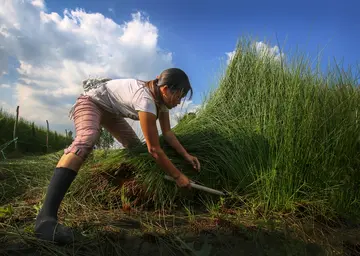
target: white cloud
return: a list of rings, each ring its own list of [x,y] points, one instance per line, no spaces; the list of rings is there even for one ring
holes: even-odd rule
[[[44,9],[45,7],[45,5],[44,0],[33,0],[32,3],[32,5],[37,7],[41,9]]]
[[[0,110],[4,110],[10,114],[15,114],[12,112],[14,112],[16,108],[14,108],[7,103],[8,102],[2,101],[0,99]]]
[[[272,58],[276,61],[279,61],[282,60],[280,59],[285,57],[284,53],[280,53],[279,47],[277,46],[272,47],[269,45],[261,41],[253,43],[253,46],[258,54],[263,57],[268,57]],[[235,55],[236,51],[236,50],[233,51],[224,53],[227,55],[227,64],[228,66],[233,59]]]
[[[279,47],[277,46],[272,47],[267,44],[260,41],[255,43],[256,50],[260,55],[269,57],[273,58],[277,61],[280,61],[281,57],[283,58],[285,54],[281,53],[280,52]]]
[[[10,88],[10,85],[6,84],[2,84],[1,83],[0,88]]]
[[[234,56],[236,52],[236,50],[235,50],[231,52],[226,52],[227,58],[228,56],[227,61],[227,65],[229,65],[231,61],[232,61]]]
[[[187,113],[194,112],[196,112],[201,106],[197,104],[195,104],[190,100],[186,100],[182,105],[178,107],[171,110],[170,111],[170,118],[171,127],[175,127],[178,123],[178,120]]]
[[[73,130],[73,124],[68,118],[67,114],[71,106],[82,91],[81,82],[89,76],[130,77],[139,78],[144,80],[153,78],[163,70],[172,66],[172,53],[160,50],[158,43],[159,30],[149,20],[140,13],[134,13],[129,21],[119,24],[99,13],[88,13],[83,9],[66,10],[62,13],[46,12],[46,3],[42,0],[2,0],[0,7],[0,76],[6,73],[8,69],[8,57],[14,57],[19,63],[18,69],[19,79],[11,86],[15,91],[17,102],[26,118],[41,124],[47,119],[52,125],[53,129],[66,126]],[[15,106],[6,106],[13,109]]]
[[[8,68],[8,56],[6,52],[6,50],[4,46],[0,45],[0,77],[7,74]],[[2,31],[2,27],[0,27],[0,39],[2,35],[2,37],[5,37],[9,35],[5,34],[7,33]]]

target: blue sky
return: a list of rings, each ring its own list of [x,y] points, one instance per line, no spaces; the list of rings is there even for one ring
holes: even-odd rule
[[[335,57],[339,61],[343,60],[345,65],[355,65],[359,60],[360,52],[358,48],[360,44],[360,16],[357,12],[360,8],[360,1],[270,1],[165,1],[161,0],[153,1],[139,0],[115,1],[111,0],[93,1],[74,0],[58,1],[51,0],[46,2],[49,10],[59,12],[66,8],[83,8],[90,12],[100,12],[118,22],[129,19],[130,12],[142,11],[149,15],[150,20],[159,30],[159,45],[174,53],[174,64],[184,68],[189,74],[198,92],[203,91],[214,78],[214,72],[219,71],[219,58],[225,58],[224,52],[232,51],[236,42],[240,36],[252,35],[260,40],[269,39],[273,47],[278,41],[286,50],[298,47],[302,51],[314,57],[322,50],[323,66],[327,66],[327,61]]]
[[[99,13],[119,24],[123,24],[132,20],[132,14],[140,11],[157,30],[158,41],[155,46],[173,54],[171,60],[164,60],[161,55],[155,64],[137,68],[141,64],[141,58],[132,64],[131,59],[136,50],[127,45],[133,52],[128,51],[127,59],[121,63],[114,61],[111,65],[123,65],[120,74],[146,74],[146,67],[154,68],[147,74],[153,75],[169,64],[182,68],[189,74],[195,91],[193,105],[199,104],[203,93],[209,89],[209,85],[216,83],[217,75],[227,59],[226,53],[233,51],[239,37],[251,35],[258,41],[268,40],[272,48],[278,41],[284,49],[285,55],[296,48],[314,58],[321,50],[323,67],[327,66],[327,61],[335,58],[346,65],[355,65],[359,62],[360,28],[360,16],[356,13],[360,8],[359,1],[238,1],[167,1],[160,0],[154,1],[139,0],[125,1],[104,0],[100,1],[70,0],[34,0],[36,6],[43,6],[39,9],[33,10],[28,5],[23,8],[20,3],[15,4],[10,0],[4,0],[8,5],[13,7],[15,15],[21,22],[25,22],[19,33],[30,40],[20,45],[20,49],[14,49],[10,42],[6,74],[0,77],[0,100],[5,107],[12,108],[20,102],[27,102],[29,115],[33,114],[32,119],[39,120],[47,115],[30,109],[33,107],[45,109],[51,107],[48,102],[54,102],[58,107],[48,111],[48,115],[55,113],[60,116],[65,114],[64,108],[69,107],[76,94],[69,87],[67,92],[61,91],[66,96],[62,98],[50,93],[56,88],[56,77],[51,76],[52,89],[45,88],[41,83],[46,78],[38,78],[50,69],[33,69],[45,63],[56,76],[57,72],[63,77],[57,83],[77,83],[83,73],[91,68],[73,66],[75,62],[58,64],[47,56],[47,46],[52,56],[60,56],[62,44],[55,41],[69,37],[57,28],[47,27],[47,33],[40,38],[32,38],[31,28],[43,28],[34,17],[39,16],[38,10],[42,10],[48,14],[54,12],[64,19],[64,9],[73,10],[80,8],[87,13]],[[82,37],[78,37],[76,43],[63,46],[72,48],[62,52],[79,53],[78,59],[83,61],[92,49],[81,52]],[[9,27],[15,24],[13,16],[8,15],[0,10],[0,21],[6,20]],[[59,121],[55,129],[64,130],[70,123],[63,124]],[[19,60],[28,65],[22,65],[22,75],[18,75]],[[82,70],[77,73],[68,73],[75,69]],[[108,73],[114,75],[118,74],[116,69]],[[127,63],[133,68],[125,71]],[[34,88],[43,88],[34,94]],[[66,102],[60,107],[62,99]],[[55,35],[56,40],[49,40]],[[144,59],[149,57],[144,54]],[[48,45],[56,45],[52,48]],[[37,75],[31,76],[31,72]],[[97,51],[94,46],[93,51]]]

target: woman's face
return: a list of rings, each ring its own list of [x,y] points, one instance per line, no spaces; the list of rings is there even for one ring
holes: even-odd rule
[[[175,107],[180,104],[183,97],[183,93],[180,91],[171,91],[166,85],[161,87],[160,88],[160,89],[162,96],[164,102],[168,109],[171,109]]]

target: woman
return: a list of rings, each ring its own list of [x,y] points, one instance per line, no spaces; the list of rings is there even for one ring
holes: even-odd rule
[[[99,137],[101,125],[108,130],[124,147],[129,148],[140,141],[133,130],[124,118],[126,117],[139,121],[147,144],[148,151],[157,163],[171,176],[175,179],[178,186],[190,188],[190,183],[188,178],[173,165],[160,146],[156,121],[158,119],[165,140],[197,170],[200,171],[200,164],[197,158],[189,154],[181,145],[170,128],[169,109],[176,107],[190,90],[192,97],[192,89],[187,75],[181,69],[171,68],[163,71],[155,80],[146,82],[135,79],[107,79],[103,80],[91,79],[84,81],[85,93],[78,98],[70,113],[70,117],[75,121],[76,137],[70,146],[64,150],[64,153],[57,165],[49,185],[43,206],[36,219],[35,230],[36,236],[41,239],[53,241],[59,243],[68,243],[73,241],[73,235],[71,229],[58,223],[57,213],[61,202],[81,166],[93,149],[95,143]]]

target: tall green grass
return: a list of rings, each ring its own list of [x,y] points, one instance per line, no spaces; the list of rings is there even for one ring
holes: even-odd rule
[[[44,153],[49,152],[54,152],[59,150],[63,148],[67,145],[71,144],[72,138],[69,136],[67,137],[54,131],[49,130],[49,149],[47,152],[46,143],[46,128],[41,127],[21,117],[19,117],[16,136],[18,137],[17,144],[17,151],[21,153],[28,154]],[[0,110],[0,146],[4,144],[13,140],[13,133],[15,121],[15,116],[8,113],[1,109]],[[7,147],[5,151],[6,154],[11,154],[14,150],[14,143],[13,143]]]
[[[359,109],[360,95],[353,73],[342,69],[337,65],[324,73],[319,72],[318,66],[313,67],[312,62],[301,55],[284,59],[276,59],[268,55],[259,55],[251,40],[246,39],[239,41],[235,56],[220,81],[217,89],[212,92],[194,118],[185,119],[175,127],[174,131],[181,142],[190,153],[198,157],[202,165],[201,174],[197,174],[170,148],[163,144],[168,155],[177,166],[193,179],[198,180],[210,187],[228,190],[246,197],[249,204],[264,214],[274,212],[294,212],[299,210],[318,215],[350,217],[359,216],[359,191],[358,187],[360,179],[359,168]],[[136,179],[146,185],[149,192],[158,203],[165,204],[172,203],[177,191],[173,184],[163,179],[164,172],[159,168],[147,153],[146,147],[143,145],[132,151],[122,151],[107,158],[103,163],[106,170],[119,168],[123,162],[130,163],[136,170]]]

